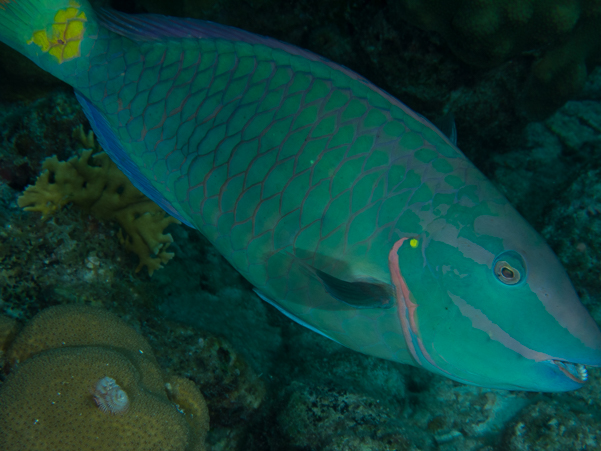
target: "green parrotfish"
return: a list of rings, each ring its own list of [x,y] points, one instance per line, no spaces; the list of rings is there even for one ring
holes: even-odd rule
[[[501,389],[563,392],[581,387],[587,378],[586,365],[601,366],[601,331],[581,303],[562,265],[546,243],[497,190],[434,125],[356,73],[315,54],[277,40],[209,22],[152,15],[129,15],[107,10],[95,10],[84,0],[0,0],[0,39],[73,88],[103,148],[141,191],[172,215],[203,233],[238,271],[253,284],[259,296],[296,321],[353,350],[426,369],[463,383]]]

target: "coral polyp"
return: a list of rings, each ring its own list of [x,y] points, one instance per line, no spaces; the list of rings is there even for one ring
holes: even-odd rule
[[[113,414],[125,414],[129,408],[130,403],[127,393],[117,384],[115,380],[109,377],[104,377],[97,382],[93,392],[94,399],[96,403],[101,411]]]

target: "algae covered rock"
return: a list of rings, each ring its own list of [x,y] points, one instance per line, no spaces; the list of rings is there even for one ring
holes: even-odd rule
[[[599,421],[595,414],[570,409],[568,405],[560,404],[552,405],[542,401],[523,410],[512,422],[503,433],[500,449],[506,450],[565,451],[563,450],[580,451],[599,449]]]
[[[284,449],[317,449],[326,451],[368,449],[373,451],[406,450],[413,448],[395,411],[369,396],[340,389],[294,383],[288,389],[288,395],[277,415],[277,423],[282,442],[280,446]]]
[[[403,0],[388,3],[396,16],[422,28],[440,33],[456,55],[468,63],[479,66],[493,67],[523,52],[533,52],[536,58],[531,71],[529,85],[525,94],[525,105],[530,113],[538,117],[548,115],[583,89],[589,68],[601,64],[601,41],[598,30],[601,25],[601,2],[593,0],[430,0],[425,1]]]
[[[601,169],[592,169],[582,174],[564,193],[558,200],[554,208],[547,217],[547,225],[543,231],[543,235],[555,249],[559,257],[579,289],[584,303],[590,310],[597,321],[601,320],[601,279],[599,272],[601,261]]]
[[[149,319],[144,324],[147,336],[151,337],[156,350],[155,354],[162,367],[167,369],[169,375],[174,374],[181,375],[193,382],[201,391],[211,414],[211,433],[207,440],[226,444],[220,449],[234,449],[252,430],[250,420],[258,414],[267,396],[265,378],[261,378],[245,360],[243,356],[225,339],[193,327],[169,321],[160,321]],[[180,377],[173,380],[171,375],[167,380],[170,397],[174,403],[184,407],[189,400],[180,404],[181,394],[187,392],[187,386],[180,383]]]

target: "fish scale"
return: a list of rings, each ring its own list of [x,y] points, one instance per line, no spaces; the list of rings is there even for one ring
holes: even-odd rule
[[[562,266],[545,242],[453,144],[432,124],[359,75],[317,55],[282,42],[214,23],[149,15],[134,16],[108,11],[94,11],[87,2],[72,0],[14,0],[0,4],[0,39],[34,60],[42,68],[71,84],[103,148],[138,188],[174,216],[203,233],[238,271],[252,283],[260,297],[299,323],[356,351],[418,366],[464,383],[496,388],[562,392],[581,387],[586,378],[585,365],[601,366],[601,331],[580,302]]]
[[[186,151],[171,153],[172,158],[179,159],[180,170],[169,171],[165,163],[165,152],[173,151],[174,145],[167,145],[163,151],[158,134],[134,147],[141,172],[157,186],[161,181],[173,180],[160,191],[176,196],[167,198],[186,212],[186,218],[208,237],[231,263],[261,291],[284,305],[286,310],[316,325],[330,337],[345,344],[344,336],[359,332],[364,336],[361,348],[384,355],[391,355],[399,337],[392,335],[392,345],[381,335],[365,332],[385,330],[391,326],[377,324],[378,319],[388,321],[380,312],[355,312],[342,309],[316,310],[320,302],[306,300],[312,280],[300,271],[283,251],[288,248],[306,251],[302,256],[319,268],[328,268],[327,256],[343,254],[360,255],[363,264],[382,259],[388,252],[391,230],[402,230],[406,233],[421,233],[420,217],[433,215],[422,206],[432,201],[435,189],[441,197],[443,186],[458,200],[465,182],[446,183],[444,179],[454,169],[447,159],[456,159],[460,154],[441,155],[423,136],[442,138],[396,107],[397,119],[392,114],[393,104],[380,97],[378,108],[352,90],[355,84],[360,92],[364,83],[339,73],[323,73],[332,80],[322,80],[303,70],[304,63],[291,66],[286,52],[256,52],[261,56],[238,57],[227,42],[222,50],[217,42],[201,42],[200,48],[187,51],[200,53],[200,60],[191,65],[190,78],[179,84],[191,86],[186,94],[172,100],[175,93],[168,93],[152,114],[147,116],[151,95],[141,101],[145,106],[140,134],[129,131],[125,138],[135,142],[156,127],[165,102],[171,101],[185,111],[188,98],[194,93],[194,126],[178,135]],[[159,79],[157,66],[167,52],[147,44],[141,48],[142,71],[138,85],[147,86]],[[304,204],[314,188],[320,185],[323,203],[311,222],[302,224]],[[179,114],[160,123],[161,136],[172,133],[191,118]],[[464,172],[456,179],[464,181],[468,171],[472,172],[472,184],[484,178],[463,159],[459,159],[457,169]],[[384,197],[383,185],[393,174],[401,180],[392,189],[397,195]],[[183,60],[184,49],[173,45],[168,49],[173,60]],[[388,210],[397,213],[379,225]],[[168,86],[170,80],[162,78],[162,86]],[[332,329],[332,315],[339,327]],[[188,172],[187,161],[195,169]],[[380,208],[385,198],[387,209]],[[110,34],[109,39],[123,40]],[[369,246],[359,244],[371,241]]]
[[[346,344],[344,337],[356,330],[372,329],[372,339],[365,338],[361,347],[381,347],[385,356],[394,350],[378,332],[373,322],[390,320],[378,311],[357,313],[344,307],[306,313],[314,306],[331,304],[330,299],[306,299],[314,280],[302,272],[286,252],[300,253],[305,261],[342,277],[361,273],[360,268],[346,273],[327,265],[332,255],[361,256],[361,265],[374,265],[388,255],[390,236],[395,229],[417,234],[422,232],[421,218],[435,215],[431,206],[435,189],[439,196],[444,192],[457,194],[461,186],[443,181],[455,168],[476,171],[458,152],[449,151],[443,156],[431,141],[442,141],[446,138],[405,113],[387,99],[364,89],[364,81],[333,71],[323,62],[318,70],[326,80],[305,71],[304,60],[292,60],[286,52],[272,49],[255,50],[257,55],[239,56],[230,42],[200,41],[187,44],[171,43],[169,47],[146,44],[140,46],[140,81],[125,88],[112,81],[92,86],[73,84],[86,97],[103,104],[105,111],[120,105],[110,120],[122,117],[122,111],[131,109],[140,96],[145,106],[137,118],[130,113],[127,122],[112,121],[115,132],[130,143],[129,158],[188,222],[194,224],[242,274],[262,292],[279,301],[294,315],[314,315],[310,320],[334,340]],[[127,53],[128,43],[120,36],[109,33],[99,39],[118,40],[118,45],[106,44],[106,54],[92,57],[103,66]],[[197,45],[187,50],[202,55],[190,67],[190,77],[180,78],[187,46]],[[332,314],[343,321],[335,330],[330,327]],[[169,77],[162,76],[161,65],[173,68],[178,60],[177,69],[170,70]],[[184,115],[190,98],[196,106]],[[165,106],[169,103],[179,106],[168,112]],[[162,95],[152,96],[158,85]],[[92,72],[103,72],[100,67],[92,66]],[[119,48],[119,53],[111,53],[110,48]],[[362,98],[355,91],[365,91]],[[194,126],[181,127],[191,121]]]

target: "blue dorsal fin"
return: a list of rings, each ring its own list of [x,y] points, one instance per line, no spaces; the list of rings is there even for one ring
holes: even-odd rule
[[[184,219],[168,200],[154,187],[146,177],[142,175],[138,167],[131,159],[122,146],[105,117],[88,99],[79,92],[75,91],[76,97],[82,106],[84,112],[89,121],[101,147],[104,149],[111,159],[136,187],[143,193],[152,200],[170,215],[193,228],[193,226],[188,220]]]
[[[96,12],[101,25],[109,30],[135,41],[161,41],[172,38],[220,39],[243,42],[251,44],[260,44],[269,47],[284,50],[289,54],[301,56],[310,60],[330,63],[324,57],[276,39],[259,35],[237,28],[208,21],[186,18],[181,18],[152,14],[145,14],[131,15],[108,9],[101,9]]]

